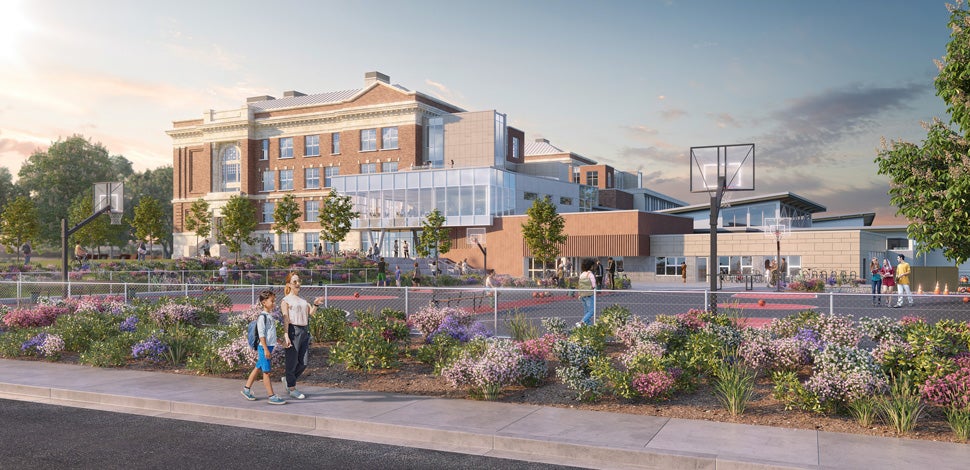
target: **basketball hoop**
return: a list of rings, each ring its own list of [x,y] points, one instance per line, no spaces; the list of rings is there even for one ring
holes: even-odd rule
[[[121,225],[121,222],[123,217],[123,213],[119,212],[118,213],[114,212],[109,212],[108,214],[110,218],[110,221],[111,225]]]

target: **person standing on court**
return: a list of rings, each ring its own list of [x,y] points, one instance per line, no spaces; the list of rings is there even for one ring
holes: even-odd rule
[[[380,287],[381,286],[387,287],[386,272],[386,265],[385,258],[381,257],[377,265],[377,281],[376,285]]]
[[[407,259],[411,258],[410,257],[409,246],[407,239],[403,242],[403,257]]]
[[[882,281],[883,281],[879,264],[877,258],[873,257],[871,260],[869,267],[871,277],[870,278],[872,289],[872,302],[873,306],[881,305]]]
[[[324,299],[317,297],[312,305],[299,296],[302,281],[296,272],[291,272],[286,276],[284,291],[285,296],[282,300],[280,305],[283,318],[284,332],[283,345],[285,349],[285,373],[282,380],[291,398],[305,400],[305,395],[295,388],[297,381],[307,367],[308,361],[310,338],[308,328],[309,316],[315,313],[317,305]]]
[[[905,260],[905,256],[899,253],[898,258],[898,262],[895,273],[898,295],[898,300],[896,307],[902,307],[904,302],[903,295],[907,296],[909,305],[913,307],[914,303],[910,286],[910,278],[911,270],[910,266]]]
[[[680,267],[681,271],[682,282],[686,284],[687,276],[687,265],[686,261],[682,262],[682,263]]]

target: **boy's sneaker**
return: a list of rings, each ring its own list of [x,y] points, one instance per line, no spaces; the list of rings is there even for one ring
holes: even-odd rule
[[[285,400],[277,395],[272,395],[268,400],[269,404],[279,405],[286,404],[286,400]]]
[[[257,400],[256,396],[254,395],[250,389],[248,389],[244,388],[241,392],[242,395],[248,400],[253,401]]]
[[[301,400],[305,399],[306,397],[303,393],[298,390],[294,388],[295,389],[289,390],[289,394],[292,398],[296,399]]]

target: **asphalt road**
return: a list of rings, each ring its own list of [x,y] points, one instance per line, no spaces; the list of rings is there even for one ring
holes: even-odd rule
[[[495,458],[260,430],[245,428],[8,400],[0,400],[0,468],[35,469],[208,469],[235,468],[258,469],[286,468],[293,469],[329,468],[342,469],[501,469],[544,470],[575,468]]]

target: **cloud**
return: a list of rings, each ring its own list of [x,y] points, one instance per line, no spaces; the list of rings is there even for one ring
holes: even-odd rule
[[[859,85],[825,91],[821,93],[794,100],[770,115],[775,124],[767,134],[755,139],[762,150],[761,154],[780,161],[797,161],[802,164],[815,165],[825,160],[824,153],[845,139],[858,136],[875,129],[879,124],[877,118],[882,114],[894,110],[909,109],[908,103],[927,93],[932,93],[932,86],[922,84],[911,84],[898,87],[867,87]]]
[[[683,164],[686,169],[688,160],[687,153],[687,149],[671,147],[667,148],[663,148],[656,146],[648,147],[628,147],[622,148],[619,152],[619,157],[625,161],[634,160],[638,163],[655,162],[670,164],[670,163]],[[629,167],[632,165],[626,164],[621,167]]]
[[[425,79],[424,84],[436,90],[431,92],[432,96],[447,102],[455,104],[463,108],[468,108],[464,95],[462,93],[452,90],[442,83],[436,82],[430,79]]]
[[[669,121],[676,120],[688,116],[687,110],[679,109],[660,110],[660,115],[662,119]]]
[[[707,116],[714,121],[716,126],[719,128],[725,128],[729,127],[738,128],[742,127],[739,121],[732,116],[728,113],[708,113]]]
[[[620,127],[624,129],[630,133],[634,139],[640,140],[644,140],[648,141],[659,134],[658,130],[642,125],[629,125]]]

